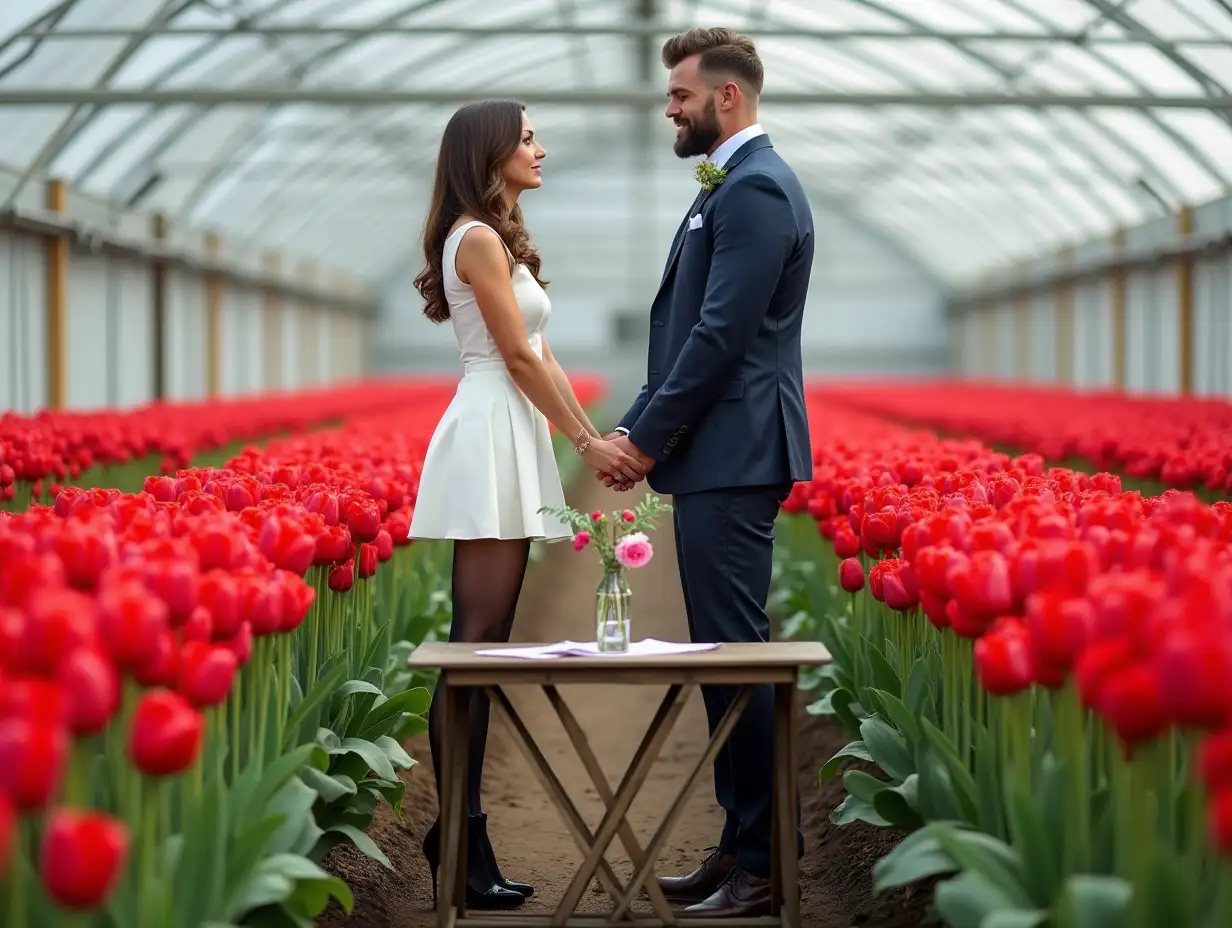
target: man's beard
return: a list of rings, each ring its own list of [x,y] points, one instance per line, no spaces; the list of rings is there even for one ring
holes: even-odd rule
[[[688,121],[685,125],[685,131],[674,143],[674,153],[681,158],[686,158],[709,154],[721,136],[722,130],[717,119],[717,114],[713,98],[708,101],[705,111],[698,121]]]

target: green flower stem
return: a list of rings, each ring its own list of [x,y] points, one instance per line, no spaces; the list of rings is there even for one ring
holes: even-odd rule
[[[25,852],[28,841],[29,823],[23,818],[19,818],[13,831],[11,858],[7,882],[8,904],[7,926],[11,928],[28,928],[28,906]]]
[[[264,769],[267,753],[266,749],[267,745],[271,678],[274,669],[272,665],[274,657],[270,636],[258,638],[255,643],[254,656],[258,665],[258,695],[255,707],[257,722],[257,729],[254,752],[258,770]]]
[[[1084,718],[1085,714],[1074,680],[1069,680],[1053,699],[1055,725],[1054,742],[1064,775],[1067,816],[1071,831],[1065,847],[1066,871],[1072,873],[1089,873],[1091,853],[1090,790],[1087,768],[1087,749]]]
[[[230,762],[231,783],[235,783],[239,779],[241,758],[241,726],[243,685],[245,674],[242,670],[235,677],[231,691],[228,695],[225,705],[230,722]]]

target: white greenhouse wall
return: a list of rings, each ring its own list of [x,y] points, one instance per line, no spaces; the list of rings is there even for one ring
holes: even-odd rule
[[[69,254],[66,317],[65,400],[69,408],[131,407],[153,401],[155,393],[154,275],[151,264],[138,258],[94,253],[74,248]],[[264,295],[254,289],[225,285],[221,288],[219,386],[220,395],[247,394],[269,388],[293,389],[357,378],[366,368],[361,320],[284,298],[280,314],[281,376],[273,379],[265,368]],[[0,230],[0,409],[29,413],[48,404],[48,357],[47,326],[48,261],[46,241],[37,234]],[[172,401],[204,397],[207,392],[207,294],[201,275],[173,268],[166,272],[166,310],[164,336],[166,398]]]
[[[953,336],[957,371],[966,376],[1051,383],[1061,379],[1057,322],[1060,291],[1054,290],[1017,301],[1003,301],[966,312],[954,321]],[[1125,390],[1141,394],[1176,394],[1182,387],[1182,373],[1178,266],[1176,262],[1128,270],[1124,274]],[[1232,397],[1232,253],[1224,251],[1197,257],[1193,262],[1192,392],[1196,395]],[[1073,285],[1072,385],[1085,388],[1111,388],[1115,385],[1114,284],[1109,274]],[[1130,250],[1168,247],[1182,240],[1175,218],[1163,218],[1125,232],[1124,247]],[[1232,198],[1200,206],[1193,211],[1194,234],[1205,236],[1232,232]],[[1074,251],[1074,259],[1083,264],[1107,259],[1115,253],[1112,239],[1087,243]],[[1048,258],[1034,261],[1023,272],[1035,277],[1056,270],[1058,259]],[[1021,351],[1020,334],[1025,332],[1030,348]]]

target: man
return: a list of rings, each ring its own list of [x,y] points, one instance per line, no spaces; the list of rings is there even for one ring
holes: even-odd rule
[[[666,42],[661,60],[670,71],[667,116],[678,126],[674,150],[682,158],[708,156],[697,175],[703,186],[678,231],[651,312],[647,382],[612,436],[640,461],[652,489],[673,496],[677,553],[691,637],[699,641],[740,642],[769,640],[769,623],[765,610],[771,574],[774,521],[794,482],[812,478],[811,453],[803,392],[801,327],[814,250],[811,211],[800,183],[757,123],[757,100],[763,84],[763,67],[751,40],[726,29],[694,29]],[[712,917],[753,917],[770,913],[772,688],[760,687],[715,765],[716,798],[727,815],[717,849],[690,875],[659,879],[666,896],[689,905],[685,914]],[[714,730],[735,695],[735,687],[703,687],[710,730]]]

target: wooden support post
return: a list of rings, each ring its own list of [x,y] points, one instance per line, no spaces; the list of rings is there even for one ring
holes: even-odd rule
[[[271,288],[266,288],[263,295],[263,335],[264,359],[262,375],[262,382],[265,389],[277,389],[283,386],[282,353],[282,298],[280,293]],[[263,269],[269,274],[278,275],[281,269],[281,260],[278,252],[268,251],[263,254]]]
[[[1069,385],[1075,383],[1074,322],[1074,285],[1067,281],[1060,285],[1057,295],[1055,327],[1057,366],[1057,379],[1059,383]],[[1066,248],[1061,251],[1059,258],[1063,273],[1069,271],[1072,265],[1073,253],[1072,248]]]
[[[299,327],[299,369],[301,383],[306,386],[319,384],[322,379],[320,368],[320,341],[319,320],[320,308],[315,302],[305,301],[299,305],[300,318]],[[300,276],[306,288],[314,291],[317,285],[318,273],[315,264],[307,262],[300,267]]]
[[[1177,313],[1179,360],[1179,390],[1182,395],[1190,395],[1194,389],[1194,343],[1195,339],[1194,324],[1194,258],[1190,255],[1182,255],[1177,262]],[[1191,206],[1183,206],[1178,215],[1177,231],[1185,239],[1193,233],[1193,214]]]
[[[1127,272],[1121,268],[1113,269],[1110,279],[1113,383],[1118,390],[1124,390],[1126,386],[1127,370],[1126,294],[1127,290]],[[1126,237],[1124,230],[1118,230],[1113,236],[1113,250],[1115,258],[1119,258],[1125,249]]]
[[[220,275],[210,272],[204,277],[205,311],[205,372],[206,394],[211,397],[217,396],[221,390],[222,321],[223,280]],[[206,233],[204,243],[206,256],[212,261],[217,260],[222,249],[218,234]]]
[[[46,406],[53,409],[63,409],[67,403],[67,304],[69,284],[69,239],[63,235],[48,235],[46,240],[47,258],[47,288],[45,297],[46,349]],[[68,207],[68,187],[62,180],[52,180],[46,186],[46,205],[48,210],[58,215],[66,214]]]
[[[155,259],[151,265],[151,356],[153,395],[156,400],[168,397],[168,348],[169,336],[167,323],[168,307],[168,269],[165,262]],[[157,245],[162,245],[167,238],[168,226],[165,216],[156,213],[151,219],[151,233]]]

